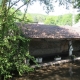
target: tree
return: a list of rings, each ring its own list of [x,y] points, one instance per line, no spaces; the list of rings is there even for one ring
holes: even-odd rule
[[[45,24],[57,25],[57,17],[55,16],[48,16],[45,21]]]
[[[58,25],[72,25],[72,14],[64,14],[66,15],[53,16],[47,16],[46,21],[45,19],[45,24]]]
[[[22,33],[20,29],[15,25],[15,21],[17,20],[21,20],[21,22],[24,22],[27,10],[29,5],[33,4],[36,0],[0,0],[0,74],[1,80],[4,80],[14,76],[16,74],[22,75],[24,72],[28,72],[33,70],[33,69],[29,67],[29,66],[24,63],[24,59],[27,57],[29,59],[35,60],[34,59],[34,58],[29,55],[28,50],[28,44],[30,40],[25,38],[25,37],[22,36]],[[45,9],[48,11],[46,12],[52,11],[53,8],[52,3],[53,0],[39,0],[42,5],[43,2]],[[18,13],[19,9],[24,6],[25,4],[26,6],[25,13],[23,14],[23,18],[20,19],[19,17],[18,19],[16,13],[20,15],[22,15]],[[17,6],[17,4],[19,1],[23,1],[23,4],[15,10],[14,9],[11,13],[11,9],[15,6]]]
[[[14,13],[17,13],[17,15],[19,10],[18,9],[16,10],[11,8],[12,5],[14,5],[15,1],[13,4],[10,5],[10,1],[9,3],[6,1],[8,0],[2,0],[0,7],[0,74],[1,80],[5,80],[11,77],[12,77],[17,74],[17,75],[21,75],[25,72],[28,72],[34,70],[28,66],[30,65],[25,64],[24,61],[25,58],[32,59],[33,61],[34,57],[30,56],[28,52],[28,44],[30,40],[25,38],[25,37],[22,36],[22,32],[21,31],[15,24],[15,21],[19,18],[15,17],[18,16]],[[8,5],[7,7],[6,3],[8,3]],[[22,22],[24,20],[23,18]],[[20,13],[19,15],[21,15]]]
[[[19,10],[17,10],[17,12],[15,14],[16,21],[14,22],[19,22],[23,20],[23,17],[24,13],[23,13]],[[25,14],[24,21],[25,23],[29,23],[33,22],[32,16],[29,14]],[[15,8],[11,8],[10,13],[13,13],[16,9]]]
[[[31,15],[30,14],[26,14],[24,20],[25,23],[32,23],[33,21],[33,19]]]
[[[78,22],[80,19],[80,14],[77,14],[75,17],[75,21]]]
[[[74,8],[76,8],[80,9],[80,1],[78,0],[76,0],[76,3],[74,4]]]
[[[44,22],[46,17],[48,16],[41,14],[30,14],[28,15],[32,15],[31,16],[33,20],[33,22]]]
[[[72,25],[72,14],[64,14],[66,15],[61,16],[63,15],[59,16],[58,21],[58,25]]]
[[[77,1],[75,5],[74,4],[74,8],[77,8],[79,13],[80,11],[80,0],[75,0]],[[75,18],[77,19],[75,19],[77,23],[80,19],[80,13],[76,15]]]

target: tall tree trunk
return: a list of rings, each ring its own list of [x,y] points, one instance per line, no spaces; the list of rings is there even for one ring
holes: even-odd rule
[[[6,21],[7,17],[7,0],[3,0],[2,3],[2,15],[3,13],[2,22],[2,40],[4,38],[4,34],[5,35],[7,30],[4,29],[8,29],[6,27],[7,25],[7,21],[6,23],[7,19]]]

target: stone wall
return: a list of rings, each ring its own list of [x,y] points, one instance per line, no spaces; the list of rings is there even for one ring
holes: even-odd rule
[[[46,56],[50,55],[54,55],[67,52],[68,55],[68,48],[69,50],[68,44],[69,46],[69,41],[67,40],[61,40],[47,39],[32,39],[30,43],[30,47],[29,50],[31,55],[38,56],[45,56],[46,54]],[[72,43],[73,43],[73,47],[74,51],[76,51],[80,50],[80,41],[78,40],[73,40]]]
[[[74,40],[73,43],[73,47],[74,51],[80,51],[80,40]]]

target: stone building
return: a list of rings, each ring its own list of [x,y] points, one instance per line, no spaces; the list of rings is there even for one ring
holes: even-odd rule
[[[79,52],[80,50],[80,29],[75,27],[76,28],[68,26],[64,27],[66,26],[63,27],[51,25],[37,24],[18,24],[19,27],[21,27],[21,29],[26,38],[30,38],[31,40],[29,46],[29,50],[30,54],[36,57],[42,57],[56,55],[61,55],[59,54],[67,55],[65,54],[69,55],[69,47],[70,49],[69,45],[69,41],[72,41],[73,51],[73,53],[77,51]]]

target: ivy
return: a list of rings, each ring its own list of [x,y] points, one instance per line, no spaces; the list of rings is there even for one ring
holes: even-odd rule
[[[30,56],[29,53],[28,49],[29,45],[30,39],[26,39],[26,38],[22,36],[21,37],[22,33],[21,31],[15,23],[16,18],[14,18],[15,14],[11,15],[11,13],[8,9],[6,4],[7,2],[7,0],[2,0],[0,10],[0,17],[1,15],[0,20],[0,74],[1,80],[5,80],[10,78],[16,75],[22,75],[27,72],[32,71],[33,71],[32,67],[31,69],[30,66],[24,63],[24,61],[26,58],[34,60],[32,59],[35,57]]]

